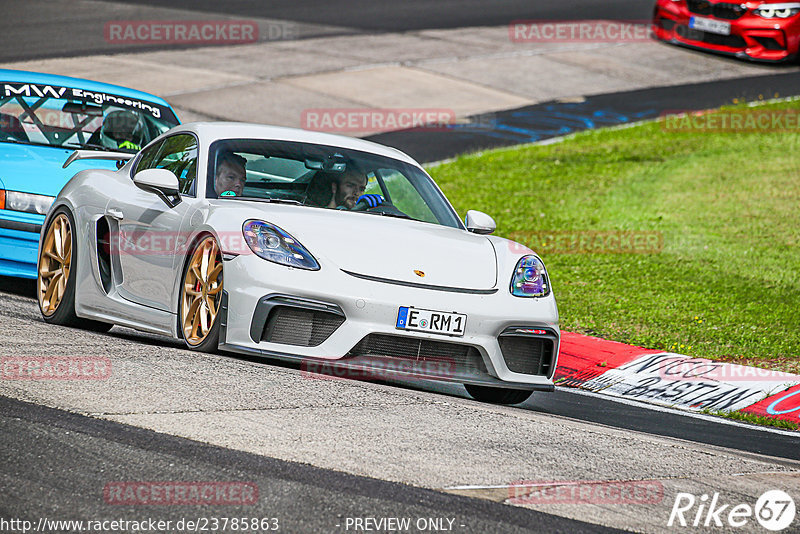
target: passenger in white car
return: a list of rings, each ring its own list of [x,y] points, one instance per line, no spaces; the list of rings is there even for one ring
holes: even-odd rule
[[[243,191],[246,180],[246,159],[231,152],[221,152],[217,158],[217,164],[215,176],[215,191],[218,196],[223,196],[223,193],[232,192],[237,196],[241,196]]]

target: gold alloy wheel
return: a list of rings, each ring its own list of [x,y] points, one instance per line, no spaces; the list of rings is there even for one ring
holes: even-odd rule
[[[206,237],[195,250],[189,263],[183,283],[181,295],[181,318],[184,338],[189,345],[196,346],[205,340],[212,328],[217,317],[223,284],[222,263],[220,251],[214,238]]]
[[[41,248],[38,273],[38,301],[43,314],[48,317],[52,316],[56,311],[64,296],[69,278],[72,255],[72,234],[71,227],[68,217],[63,213],[61,213],[51,222]]]

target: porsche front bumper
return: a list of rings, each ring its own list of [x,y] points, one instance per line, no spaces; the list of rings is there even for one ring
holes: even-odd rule
[[[324,265],[321,271],[282,268],[252,255],[242,255],[225,262],[225,292],[222,305],[221,349],[301,362],[304,370],[321,373],[335,368],[350,370],[343,376],[354,377],[427,379],[530,390],[552,390],[560,337],[555,299],[552,295],[539,299],[513,297],[505,286],[494,290],[432,289],[423,285],[372,280]],[[464,335],[459,337],[397,329],[396,325],[398,310],[401,305],[464,314],[467,318]]]

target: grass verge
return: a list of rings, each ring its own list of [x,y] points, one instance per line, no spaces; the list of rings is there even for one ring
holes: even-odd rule
[[[703,413],[757,425],[766,426],[770,426],[786,430],[796,431],[800,429],[800,425],[790,421],[778,419],[746,413],[739,411],[726,412],[720,411],[703,410]]]

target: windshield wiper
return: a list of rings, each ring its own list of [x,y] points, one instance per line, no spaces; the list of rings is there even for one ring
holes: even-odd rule
[[[77,149],[82,149],[88,146],[102,149],[105,151],[111,151],[109,148],[97,145],[85,145],[69,143],[59,144],[54,144],[42,142],[26,140],[22,140],[12,137],[8,137],[6,138],[0,139],[0,142],[4,142],[36,146],[40,146],[61,149],[68,149],[72,150]]]
[[[101,145],[93,143],[73,143],[72,142],[61,145],[61,147],[73,147],[80,150],[83,149],[93,149],[105,151],[122,152],[127,152],[127,149],[114,149]]]
[[[230,196],[228,197],[219,197],[226,199],[250,200],[263,202],[270,203],[276,203],[298,205],[303,205],[301,202],[293,199],[266,197],[267,198],[261,197],[235,196]]]
[[[269,198],[265,199],[267,202],[276,203],[288,204],[297,205],[303,205],[301,202],[293,199],[275,198]]]
[[[365,211],[365,213],[384,216],[405,219],[418,220],[406,214],[398,212],[397,213],[393,212],[373,211]]]
[[[105,150],[111,150],[111,149],[105,146],[93,143],[70,143],[71,146],[73,146],[90,149],[92,148],[96,149]]]
[[[53,145],[48,143],[44,143],[27,140],[21,140],[10,136],[6,138],[0,139],[0,142],[6,142],[20,144],[39,146],[44,146],[48,147],[61,148],[57,145]]]

